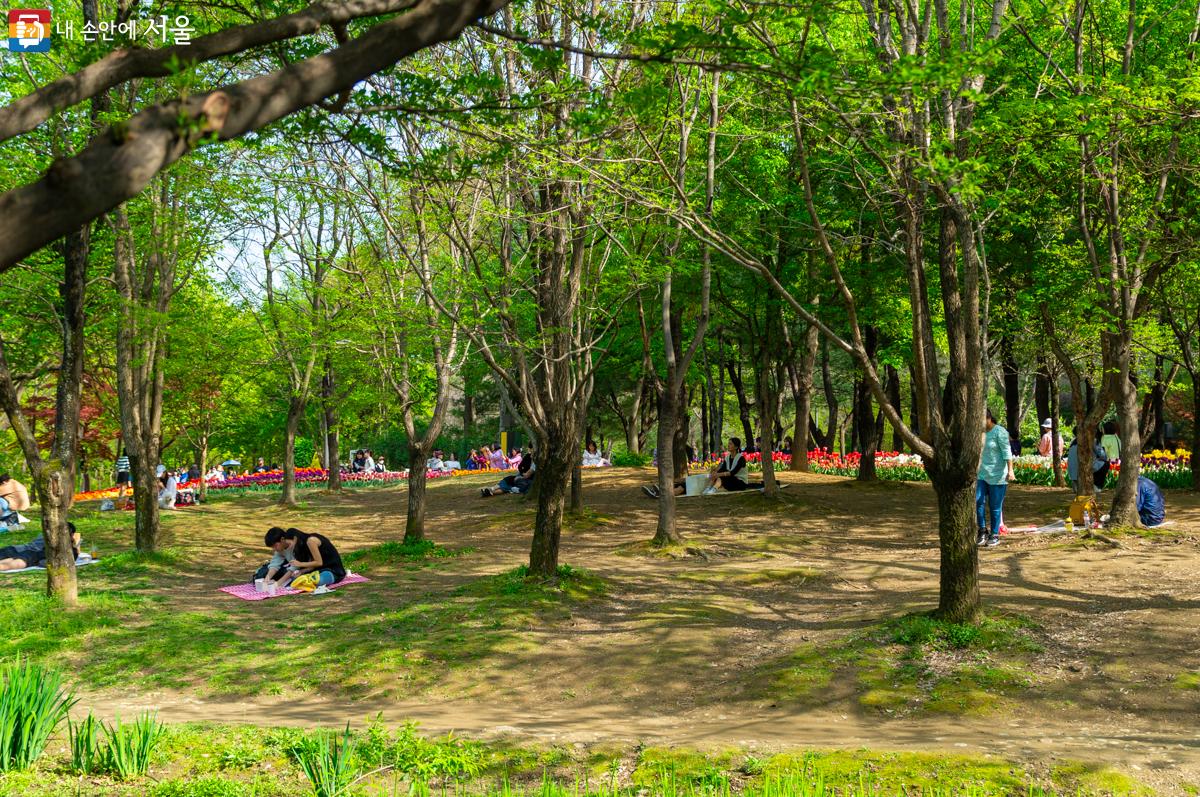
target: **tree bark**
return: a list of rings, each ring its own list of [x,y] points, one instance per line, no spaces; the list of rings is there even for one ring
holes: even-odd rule
[[[748,447],[754,443],[754,434],[752,424],[752,410],[741,375],[741,365],[740,360],[736,362],[731,359],[726,361],[726,368],[738,402],[739,419],[742,427],[744,444]]]
[[[1132,343],[1129,335],[1122,335],[1119,343],[1113,343],[1121,348],[1113,359],[1120,371],[1112,375],[1115,392],[1114,398],[1121,428],[1121,466],[1110,515],[1110,523],[1116,526],[1140,527],[1141,523],[1136,509],[1137,483],[1140,472],[1142,450],[1139,411],[1136,388],[1129,376],[1133,367]]]
[[[279,502],[281,506],[293,508],[297,505],[297,494],[295,474],[295,443],[299,426],[306,404],[303,398],[293,397],[290,401],[285,427],[285,447],[283,469],[282,493]]]
[[[671,391],[663,390],[660,397],[657,447],[659,458],[657,473],[658,479],[657,484],[659,493],[656,532],[651,541],[652,545],[659,547],[682,543],[682,536],[678,533],[676,525],[676,498],[674,494],[674,429],[676,421],[676,400]]]
[[[1005,424],[1010,436],[1010,440],[1015,442],[1015,454],[1021,454],[1020,429],[1020,391],[1019,368],[1014,355],[1012,341],[1010,335],[1004,335],[1001,339],[1001,366],[1003,378],[1005,411]]]
[[[978,559],[976,543],[975,482],[973,475],[961,471],[938,476],[930,475],[939,510],[940,574],[939,617],[950,622],[966,623],[975,621],[980,601],[978,578]]]
[[[537,508],[530,554],[529,576],[541,579],[554,579],[557,574],[562,523],[568,485],[577,447],[576,435],[566,434],[560,429],[552,429],[545,439],[539,439],[538,454],[537,489]]]
[[[1192,385],[1192,407],[1193,413],[1191,435],[1191,449],[1192,455],[1191,466],[1193,491],[1200,491],[1200,378],[1200,374],[1191,373]]]
[[[1037,412],[1039,426],[1044,419],[1052,417],[1050,394],[1052,389],[1049,373],[1044,357],[1039,355],[1037,371],[1035,375],[1035,404]]]
[[[406,526],[403,540],[404,544],[414,544],[425,540],[425,520],[427,473],[427,452],[419,445],[414,445],[411,440],[408,446],[408,488]]]

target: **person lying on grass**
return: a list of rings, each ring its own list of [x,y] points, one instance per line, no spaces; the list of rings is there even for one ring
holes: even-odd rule
[[[0,571],[20,570],[30,567],[43,566],[46,560],[45,541],[43,536],[39,535],[27,543],[0,548]],[[73,555],[78,560],[81,538],[73,523],[68,522],[67,526],[71,534]]]
[[[259,568],[255,573],[252,580],[265,579],[269,581],[282,581],[288,572],[288,567],[294,559],[294,552],[284,541],[285,530],[279,527],[272,527],[265,533],[264,544],[273,551],[271,560]]]
[[[299,576],[314,572],[319,573],[318,586],[327,586],[341,581],[347,575],[339,553],[330,540],[323,535],[316,533],[306,533],[295,528],[287,528],[282,537],[285,551],[290,552],[292,559],[284,584],[289,583]]]

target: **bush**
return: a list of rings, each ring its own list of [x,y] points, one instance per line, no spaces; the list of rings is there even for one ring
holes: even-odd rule
[[[70,709],[76,701],[72,694],[62,686],[62,673],[19,659],[4,666],[0,688],[0,771],[26,769],[40,757],[49,738],[67,717]]]
[[[641,453],[634,453],[627,450],[618,450],[613,453],[612,460],[613,466],[620,467],[644,467],[651,464],[653,460],[652,455]]]

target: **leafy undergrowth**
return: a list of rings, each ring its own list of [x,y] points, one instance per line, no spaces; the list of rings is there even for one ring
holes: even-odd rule
[[[829,645],[807,645],[769,667],[769,691],[762,696],[777,700],[804,702],[827,695],[835,681],[852,684],[853,696],[861,706],[889,715],[903,715],[919,711],[953,714],[986,714],[1002,706],[1006,698],[1031,685],[1034,678],[1028,666],[1028,657],[1042,649],[1031,633],[1034,627],[1029,620],[1013,617],[987,617],[975,624],[946,623],[925,615],[908,615],[865,630]]]
[[[449,549],[429,540],[422,540],[418,542],[408,543],[397,541],[389,541],[372,547],[351,552],[342,556],[343,562],[357,571],[366,572],[379,567],[391,567],[434,562],[438,560],[456,557],[471,552],[472,548]]]
[[[361,596],[378,585],[366,584],[318,597],[300,596],[256,604],[229,598],[213,609],[187,611],[169,603],[169,595],[150,595],[122,588],[118,584],[144,586],[146,579],[174,578],[186,589],[186,579],[169,572],[175,553],[149,555],[124,554],[80,571],[96,577],[81,595],[79,609],[68,611],[42,594],[40,579],[9,590],[0,604],[0,623],[6,632],[0,643],[0,658],[21,653],[36,661],[67,663],[77,681],[92,687],[197,689],[202,692],[233,695],[274,694],[282,691],[280,672],[298,673],[287,681],[289,690],[318,690],[354,696],[368,694],[408,694],[439,682],[457,668],[483,670],[492,656],[534,649],[531,632],[570,617],[576,608],[605,594],[605,582],[585,571],[563,566],[553,581],[530,580],[524,567],[414,599],[377,592],[365,603]],[[391,553],[372,549],[375,562],[394,561]],[[320,611],[309,610],[313,600],[320,601]]]
[[[413,724],[390,730],[376,719],[363,729],[348,732],[346,773],[353,782],[345,796],[406,794],[412,797],[453,794],[463,797],[728,797],[734,793],[749,797],[944,797],[1016,794],[1039,797],[1055,794],[1147,794],[1146,790],[1128,776],[1104,766],[1062,761],[1043,782],[1005,759],[935,754],[857,751],[794,751],[760,757],[739,748],[710,754],[684,748],[562,745],[546,746],[480,742],[451,736],[424,738]],[[149,775],[124,782],[101,774],[83,777],[71,771],[70,747],[60,734],[31,770],[0,775],[0,795],[39,797],[110,795],[117,797],[278,797],[311,793],[300,762],[316,756],[332,737],[345,738],[342,731],[196,724],[170,726],[151,760]]]

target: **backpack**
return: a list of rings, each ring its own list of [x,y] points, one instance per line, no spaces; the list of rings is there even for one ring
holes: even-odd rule
[[[1083,521],[1083,514],[1086,509],[1090,518],[1094,520],[1099,519],[1100,513],[1096,502],[1094,498],[1090,496],[1076,496],[1073,500],[1068,511],[1069,516],[1074,524],[1082,525]]]

